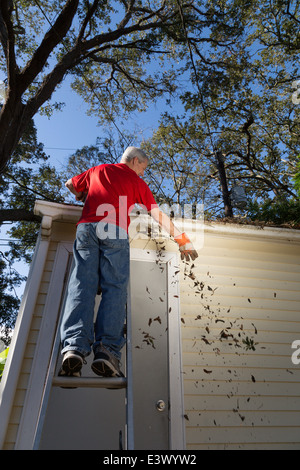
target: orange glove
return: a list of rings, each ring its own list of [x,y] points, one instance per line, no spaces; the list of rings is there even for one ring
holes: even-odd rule
[[[189,259],[193,260],[197,258],[198,254],[196,250],[194,249],[193,245],[188,237],[185,233],[183,233],[173,238],[178,245],[179,245],[179,249],[181,253],[181,257],[182,261],[184,258],[188,261],[190,260]]]

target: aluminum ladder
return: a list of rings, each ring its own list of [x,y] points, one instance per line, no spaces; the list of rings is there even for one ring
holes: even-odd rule
[[[44,389],[43,400],[40,412],[39,419],[36,430],[33,449],[38,451],[41,438],[49,398],[52,387],[60,387],[68,389],[81,388],[102,388],[115,389],[126,388],[126,425],[125,450],[134,450],[134,431],[133,408],[133,379],[132,356],[132,327],[131,304],[131,290],[129,281],[128,290],[126,312],[126,370],[125,377],[112,377],[108,378],[102,377],[62,377],[55,374],[57,359],[60,348],[60,342],[59,327],[57,330],[52,352],[47,378]],[[119,438],[120,451],[122,446]]]

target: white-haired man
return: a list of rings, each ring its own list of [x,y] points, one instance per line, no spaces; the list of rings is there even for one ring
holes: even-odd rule
[[[82,214],[77,226],[76,238],[73,251],[74,265],[70,279],[61,327],[61,336],[63,360],[60,374],[70,376],[80,374],[84,359],[93,349],[94,357],[91,368],[99,376],[121,376],[120,366],[121,350],[125,343],[123,332],[126,312],[127,290],[129,275],[129,252],[128,229],[130,221],[129,215],[135,204],[141,204],[158,223],[167,230],[179,245],[182,257],[194,259],[198,256],[186,234],[179,232],[167,215],[161,212],[148,186],[142,178],[148,163],[148,157],[141,149],[134,147],[127,147],[119,164],[105,164],[94,167],[68,180],[65,185],[75,196],[77,200],[85,200]],[[102,297],[94,326],[94,308],[96,293],[100,284]]]

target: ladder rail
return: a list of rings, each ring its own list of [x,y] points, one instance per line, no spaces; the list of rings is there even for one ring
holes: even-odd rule
[[[65,377],[55,376],[55,372],[57,364],[57,360],[60,347],[60,336],[59,332],[60,322],[58,320],[55,338],[53,343],[52,352],[43,394],[42,402],[39,414],[39,418],[37,423],[36,428],[33,446],[33,450],[39,449],[44,424],[46,416],[48,403],[52,387],[73,388],[98,388],[117,389],[126,388],[126,450],[134,450],[134,431],[133,408],[133,379],[132,356],[132,330],[131,307],[131,299],[130,278],[129,280],[127,294],[126,317],[127,326],[126,337],[126,377]]]
[[[34,441],[33,450],[38,450],[40,444],[44,423],[46,415],[49,398],[55,373],[57,358],[60,345],[60,339],[59,330],[60,322],[59,320],[56,332],[55,339],[53,345],[51,357],[46,380],[44,390],[41,407],[40,409],[38,422],[37,423]]]
[[[132,323],[131,300],[131,283],[130,281],[131,277],[129,277],[128,287],[127,294],[127,323],[126,362],[126,375],[127,379],[126,398],[126,440],[127,450],[134,450],[134,413],[133,380],[132,348]]]

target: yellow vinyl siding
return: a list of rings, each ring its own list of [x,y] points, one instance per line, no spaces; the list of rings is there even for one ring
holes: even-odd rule
[[[291,345],[294,340],[300,340],[300,248],[299,237],[289,242],[290,230],[265,231],[264,236],[260,238],[261,229],[217,225],[206,225],[203,248],[199,252],[199,258],[193,263],[180,263],[180,294],[186,438],[186,449],[300,449],[300,365],[294,365],[291,360],[292,350]],[[57,243],[64,240],[72,243],[75,235],[75,222],[53,221],[50,244],[29,331],[5,441],[5,449],[14,449],[22,415],[35,352],[57,249]],[[155,243],[147,240],[135,240],[130,247],[155,248]],[[247,351],[242,340],[247,337],[256,342],[255,351]],[[223,329],[228,338],[220,338]]]
[[[187,449],[199,449],[300,448],[300,366],[294,365],[291,360],[292,351],[291,344],[296,339],[300,339],[300,245],[272,242],[269,238],[266,242],[227,236],[206,235],[204,246],[193,268],[187,264],[181,278],[182,345],[183,353],[186,430]],[[242,341],[248,336],[256,342],[255,351],[247,351]],[[222,330],[234,337],[219,338]]]
[[[40,326],[42,318],[53,265],[56,252],[57,243],[51,243],[49,249],[46,263],[39,289],[39,291],[32,318],[30,330],[23,359],[17,387],[6,437],[5,444],[3,448],[7,450],[14,449],[20,421],[22,413],[29,381],[32,363],[37,342],[40,330]]]

